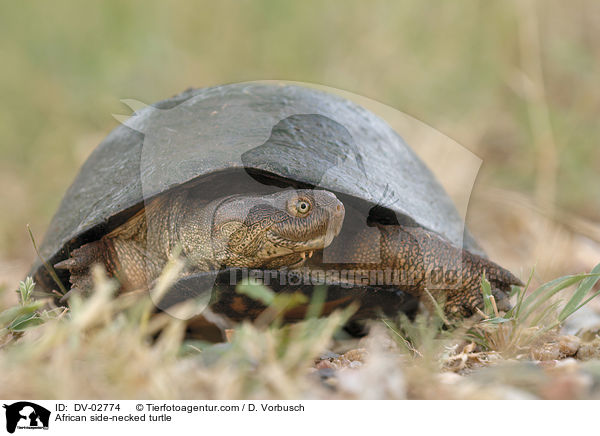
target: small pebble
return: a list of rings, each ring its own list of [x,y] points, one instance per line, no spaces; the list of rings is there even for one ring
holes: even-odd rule
[[[320,360],[315,366],[318,370],[325,369],[331,369],[335,370],[337,367],[337,366],[334,362],[327,360]]]
[[[341,367],[348,367],[350,364],[350,360],[347,359],[342,356],[340,359],[337,359],[333,361],[338,364]]]
[[[565,356],[574,356],[577,352],[579,348],[581,343],[581,339],[576,336],[569,335],[559,337],[559,349],[561,353]]]
[[[599,339],[589,343],[585,343],[581,344],[577,352],[576,358],[584,361],[594,359],[600,359],[600,343]]]
[[[560,357],[560,353],[559,344],[554,342],[550,342],[542,345],[541,347],[532,350],[532,355],[533,359],[541,361],[545,361],[558,360]]]
[[[335,370],[330,368],[324,368],[318,370],[318,374],[322,380],[324,380],[335,377]]]
[[[345,353],[342,357],[350,361],[357,361],[364,362],[365,359],[368,353],[367,353],[366,349],[362,348],[358,348],[349,351]]]
[[[334,359],[340,357],[340,355],[331,351],[326,351],[320,355],[319,358],[319,359],[323,360],[328,359]]]

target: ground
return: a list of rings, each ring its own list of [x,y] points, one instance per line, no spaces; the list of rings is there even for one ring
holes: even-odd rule
[[[545,315],[494,324],[499,318],[487,311],[488,321],[466,335],[467,326],[453,330],[441,327],[438,320],[423,318],[415,325],[397,320],[375,321],[369,337],[352,341],[338,332],[346,313],[285,327],[241,325],[232,332],[230,343],[211,345],[186,341],[181,323],[163,317],[148,319],[145,300],[111,299],[105,293],[64,313],[58,309],[32,317],[36,301],[17,308],[17,290],[35,256],[25,224],[40,240],[67,187],[91,151],[117,124],[111,114],[128,113],[119,99],[135,99],[151,104],[189,88],[260,79],[288,79],[327,85],[365,95],[388,106],[362,102],[387,120],[431,167],[457,205],[473,234],[493,259],[526,281],[533,270],[530,292],[558,277],[590,271],[600,262],[600,125],[597,121],[600,93],[597,81],[600,69],[599,3],[595,1],[435,2],[276,2],[265,0],[256,2],[208,2],[197,9],[188,2],[103,2],[93,6],[74,1],[28,5],[5,3],[0,14],[0,50],[7,66],[0,74],[0,138],[0,204],[4,205],[0,220],[0,382],[4,397],[68,398],[598,398],[600,370],[597,353],[600,304],[596,298],[555,327],[539,334],[544,325],[550,326],[577,289],[576,282],[544,303],[560,302]]]

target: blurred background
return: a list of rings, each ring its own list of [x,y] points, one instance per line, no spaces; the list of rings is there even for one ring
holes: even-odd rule
[[[448,136],[483,160],[467,214],[469,226],[493,259],[526,278],[535,265],[537,282],[567,273],[588,270],[600,260],[600,86],[600,1],[517,1],[493,2],[470,0],[453,2],[421,1],[311,1],[283,2],[273,1],[167,2],[145,1],[88,3],[69,1],[30,3],[3,2],[0,8],[0,55],[4,66],[0,73],[0,205],[0,285],[13,290],[22,279],[35,255],[25,226],[29,223],[39,243],[63,194],[88,154],[117,124],[111,113],[130,113],[118,100],[128,98],[152,104],[189,88],[252,80],[279,79],[316,83],[350,91],[405,112]],[[398,131],[415,147],[430,137]]]

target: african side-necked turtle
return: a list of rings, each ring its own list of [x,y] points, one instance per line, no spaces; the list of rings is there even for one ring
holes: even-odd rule
[[[83,291],[90,287],[89,266],[99,262],[128,289],[147,286],[155,279],[176,247],[188,261],[184,276],[234,267],[322,270],[330,283],[340,284],[333,301],[351,300],[357,295],[370,294],[370,304],[379,299],[385,307],[403,292],[421,298],[426,288],[434,295],[444,294],[447,314],[468,315],[483,302],[479,286],[484,272],[498,299],[503,300],[511,285],[522,283],[510,273],[486,258],[461,221],[451,200],[426,166],[385,122],[356,104],[336,96],[305,87],[249,83],[193,90],[137,111],[103,141],[89,157],[63,199],[40,248],[41,257],[57,267],[61,281]],[[31,269],[39,286],[49,291],[54,286],[45,268],[38,262]],[[238,314],[247,307],[238,303]]]

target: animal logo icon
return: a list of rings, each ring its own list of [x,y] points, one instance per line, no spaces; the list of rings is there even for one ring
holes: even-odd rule
[[[6,419],[6,429],[10,434],[14,433],[17,428],[22,429],[48,429],[51,412],[45,408],[32,402],[22,401],[8,405],[4,404]]]

